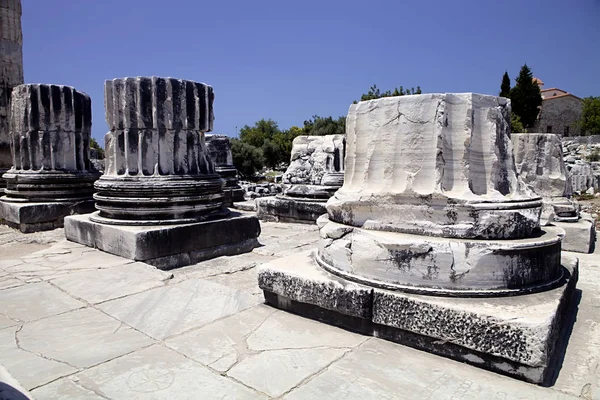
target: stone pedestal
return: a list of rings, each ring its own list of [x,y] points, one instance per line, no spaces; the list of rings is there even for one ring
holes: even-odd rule
[[[351,106],[347,120],[347,150],[344,185],[327,201],[327,214],[318,218],[321,239],[317,253],[278,260],[265,265],[259,272],[259,286],[264,290],[267,301],[279,307],[446,356],[455,358],[539,384],[547,382],[559,336],[577,280],[577,260],[561,260],[562,230],[551,227],[540,228],[541,199],[525,185],[516,172],[510,137],[510,104],[505,98],[466,93],[402,96],[362,102]]]
[[[22,37],[21,19],[22,11],[20,0],[0,1],[0,47],[0,196],[6,183],[2,177],[12,165],[12,161],[9,134],[10,100],[12,91],[14,87],[24,83],[23,72]]]
[[[103,176],[94,184],[97,191],[94,197],[98,211],[85,218],[69,218],[64,227],[67,238],[118,255],[152,263],[162,268],[172,268],[214,256],[246,251],[258,244],[257,237],[260,231],[256,218],[248,216],[231,217],[229,211],[223,204],[223,180],[216,172],[205,145],[205,132],[211,131],[213,122],[213,91],[211,86],[194,82],[169,78],[141,77],[111,80],[105,83],[105,103],[107,120],[110,130],[105,137],[106,168]],[[189,256],[195,252],[205,256]]]
[[[541,221],[543,225],[556,225],[565,230],[566,236],[563,241],[563,250],[587,253],[593,251],[595,238],[595,224],[587,221],[580,221],[580,206],[572,197],[572,186],[571,177],[566,168],[564,160],[561,139],[557,134],[530,133],[512,134],[517,172],[530,189],[543,198],[543,207]]]
[[[224,195],[224,204],[227,206],[232,206],[234,202],[241,202],[245,201],[243,188],[239,184],[237,177],[238,172],[236,168],[233,164],[233,160],[230,141],[228,136],[223,135],[206,135],[206,143],[209,154],[217,172],[221,178],[225,180]]]
[[[274,221],[289,222],[312,223],[321,215],[326,213],[325,203],[342,185],[344,181],[344,171],[345,139],[344,135],[328,135],[324,136],[299,136],[294,139],[292,149],[290,165],[283,176],[284,193],[273,197],[256,199],[257,214],[261,219]]]
[[[64,216],[76,213],[93,211],[93,183],[101,174],[92,168],[89,158],[89,145],[91,130],[91,100],[87,95],[67,86],[34,84],[16,86],[12,95],[10,131],[10,139],[12,159],[12,168],[3,175],[7,185],[4,196],[0,197],[0,216],[8,224],[25,232],[50,229],[62,226]]]

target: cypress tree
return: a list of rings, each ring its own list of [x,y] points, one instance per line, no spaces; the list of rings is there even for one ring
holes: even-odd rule
[[[505,70],[505,72],[502,79],[499,96],[508,98],[510,96],[511,84],[509,76],[507,72]]]
[[[533,128],[539,113],[542,100],[540,89],[538,85],[534,82],[532,73],[527,64],[524,64],[521,69],[518,77],[517,77],[515,87],[511,89],[510,94],[513,112],[519,117],[525,129]]]

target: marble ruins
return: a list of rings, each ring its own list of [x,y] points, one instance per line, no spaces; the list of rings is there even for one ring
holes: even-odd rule
[[[299,136],[294,139],[292,148],[290,165],[283,176],[284,192],[279,196],[256,199],[257,213],[260,219],[287,222],[300,222],[313,223],[318,217],[326,212],[325,205],[327,201],[343,184],[344,170],[345,135],[327,135],[325,136]]]
[[[0,89],[0,193],[6,184],[1,176],[12,166],[12,161],[9,136],[9,118],[10,96],[14,87],[24,83],[23,70],[22,37],[21,19],[22,9],[20,0],[1,1],[0,4]]]
[[[91,101],[89,96],[67,86],[36,84],[28,84],[15,87],[12,94],[9,135],[12,158],[12,167],[2,176],[7,184],[4,196],[0,197],[0,217],[9,225],[26,232],[52,229],[63,226],[63,218],[68,215],[93,211],[94,207],[92,196],[94,191],[93,184],[100,174],[92,168],[89,158],[89,144],[91,132]]]
[[[309,251],[282,258],[260,266],[258,281],[268,303],[289,311],[456,359],[539,384],[547,383],[553,373],[558,341],[574,293],[578,275],[578,259],[561,258],[561,230],[550,226],[540,227],[541,197],[533,193],[517,175],[510,136],[510,102],[500,97],[465,93],[461,94],[431,94],[385,98],[361,102],[350,107],[347,122],[345,184],[327,201],[327,214],[319,218],[320,240],[317,252]]]
[[[563,151],[560,137],[556,134],[532,133],[524,133],[520,134],[512,134],[516,167],[518,173],[531,190],[543,198],[543,205],[541,223],[561,227],[566,234],[562,241],[562,250],[586,253],[593,251],[595,238],[595,228],[594,219],[588,214],[580,212],[579,204],[572,198],[572,191],[571,174],[567,171],[563,157]]]
[[[90,215],[74,216],[65,219],[65,234],[67,239],[124,257],[145,262],[166,269],[192,264],[209,258],[246,252],[257,246],[260,226],[257,218],[230,212],[223,204],[225,182],[217,173],[208,153],[204,135],[213,127],[213,88],[205,84],[169,78],[139,77],[116,79],[105,83],[106,118],[110,131],[105,135],[106,169],[95,185],[97,192],[94,197],[98,211]]]
[[[224,204],[232,207],[234,202],[241,202],[245,200],[244,195],[244,191],[239,184],[237,177],[238,172],[233,163],[233,159],[229,137],[222,135],[206,135],[206,143],[207,149],[216,171],[225,181],[224,194]]]

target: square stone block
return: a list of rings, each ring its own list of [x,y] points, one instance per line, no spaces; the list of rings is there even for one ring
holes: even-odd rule
[[[55,229],[63,226],[63,221],[66,216],[77,214],[84,214],[93,212],[95,209],[93,200],[74,202],[9,202],[0,199],[0,221],[2,221],[7,225],[19,230],[24,233]]]
[[[561,244],[562,250],[567,251],[583,253],[591,253],[594,251],[596,238],[595,225],[593,219],[592,221],[582,218],[575,222],[563,222],[553,221],[552,224],[564,230],[565,234]]]
[[[90,220],[90,215],[79,215],[65,218],[65,235],[68,240],[96,248],[112,254],[153,265],[160,269],[170,269],[225,255],[234,255],[250,251],[259,245],[257,238],[260,233],[260,225],[257,217],[233,213],[227,218],[199,223],[146,226],[129,226],[101,224]]]
[[[274,196],[261,198],[256,199],[257,216],[263,220],[281,222],[314,223],[320,215],[327,214],[326,205],[326,201],[309,200],[301,199],[296,199],[285,197]]]
[[[266,301],[276,307],[325,322],[468,363],[533,383],[546,385],[553,379],[563,345],[569,321],[578,275],[578,259],[564,257],[562,262],[565,276],[560,286],[548,291],[518,296],[486,298],[460,298],[420,295],[384,290],[354,283],[333,275],[320,268],[312,257],[312,250],[276,260],[261,266],[259,270],[259,286],[264,291]]]

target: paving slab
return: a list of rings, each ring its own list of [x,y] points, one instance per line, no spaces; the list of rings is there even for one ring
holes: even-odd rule
[[[80,400],[106,400],[107,398],[96,393],[93,390],[85,388],[78,384],[79,378],[75,376],[71,376],[60,379],[50,383],[32,391],[32,395],[34,395],[37,400],[67,399]]]
[[[0,270],[0,290],[7,289],[23,285],[26,283],[9,274]]]
[[[94,304],[122,297],[160,286],[164,285],[166,281],[172,277],[172,274],[158,270],[152,266],[139,262],[136,262],[114,267],[75,272],[52,280],[52,284],[60,288],[74,297],[82,299],[89,303]]]
[[[203,327],[172,338],[166,341],[166,345],[191,358],[220,372],[225,372],[250,353],[246,341],[247,336],[261,326],[269,316],[279,311],[265,305],[259,305]]]
[[[159,399],[201,399],[205,400],[218,399],[244,400],[265,399],[265,396],[234,381],[214,373],[205,367],[171,350],[159,345],[151,347],[119,358],[77,374],[76,380],[67,378],[40,389],[33,391],[33,395],[40,399],[49,398],[72,399],[81,399],[80,395],[95,393],[98,397],[88,397],[89,398],[144,400]]]
[[[555,392],[549,389],[525,383],[458,362],[442,359],[433,355],[396,344],[373,338],[349,353],[322,373],[284,397],[289,400],[320,399],[359,399],[363,400],[400,399],[526,399],[530,400],[567,399],[572,397]]]
[[[19,325],[19,322],[9,318],[5,315],[0,313],[0,330],[5,328],[17,325]]]
[[[76,368],[87,368],[150,345],[155,342],[145,335],[93,308],[87,308],[55,316],[23,325],[16,335],[19,342],[19,347],[49,359],[56,360]]]
[[[273,397],[281,396],[292,389],[306,379],[317,373],[342,356],[349,350],[344,349],[317,348],[319,349],[295,349],[266,351],[255,355],[250,356],[233,367],[227,374],[244,383]]]
[[[78,371],[78,369],[63,362],[50,359],[29,350],[24,350],[17,341],[17,332],[21,329],[21,325],[0,330],[0,364],[3,365],[20,384],[27,389],[31,389],[47,383],[61,377]]]
[[[205,280],[218,284],[242,291],[251,295],[255,298],[258,303],[263,302],[263,296],[262,291],[256,284],[258,278],[257,269],[256,267],[230,274],[223,274],[207,278]]]
[[[249,294],[210,282],[199,280],[189,280],[179,283],[171,284],[119,299],[110,301],[97,306],[103,311],[156,339],[162,339],[182,333],[193,328],[199,327],[259,304],[262,300]]]
[[[85,306],[85,304],[75,299],[48,283],[43,282],[2,290],[0,290],[0,313],[11,319],[21,321],[19,322],[32,321],[80,308]]]

